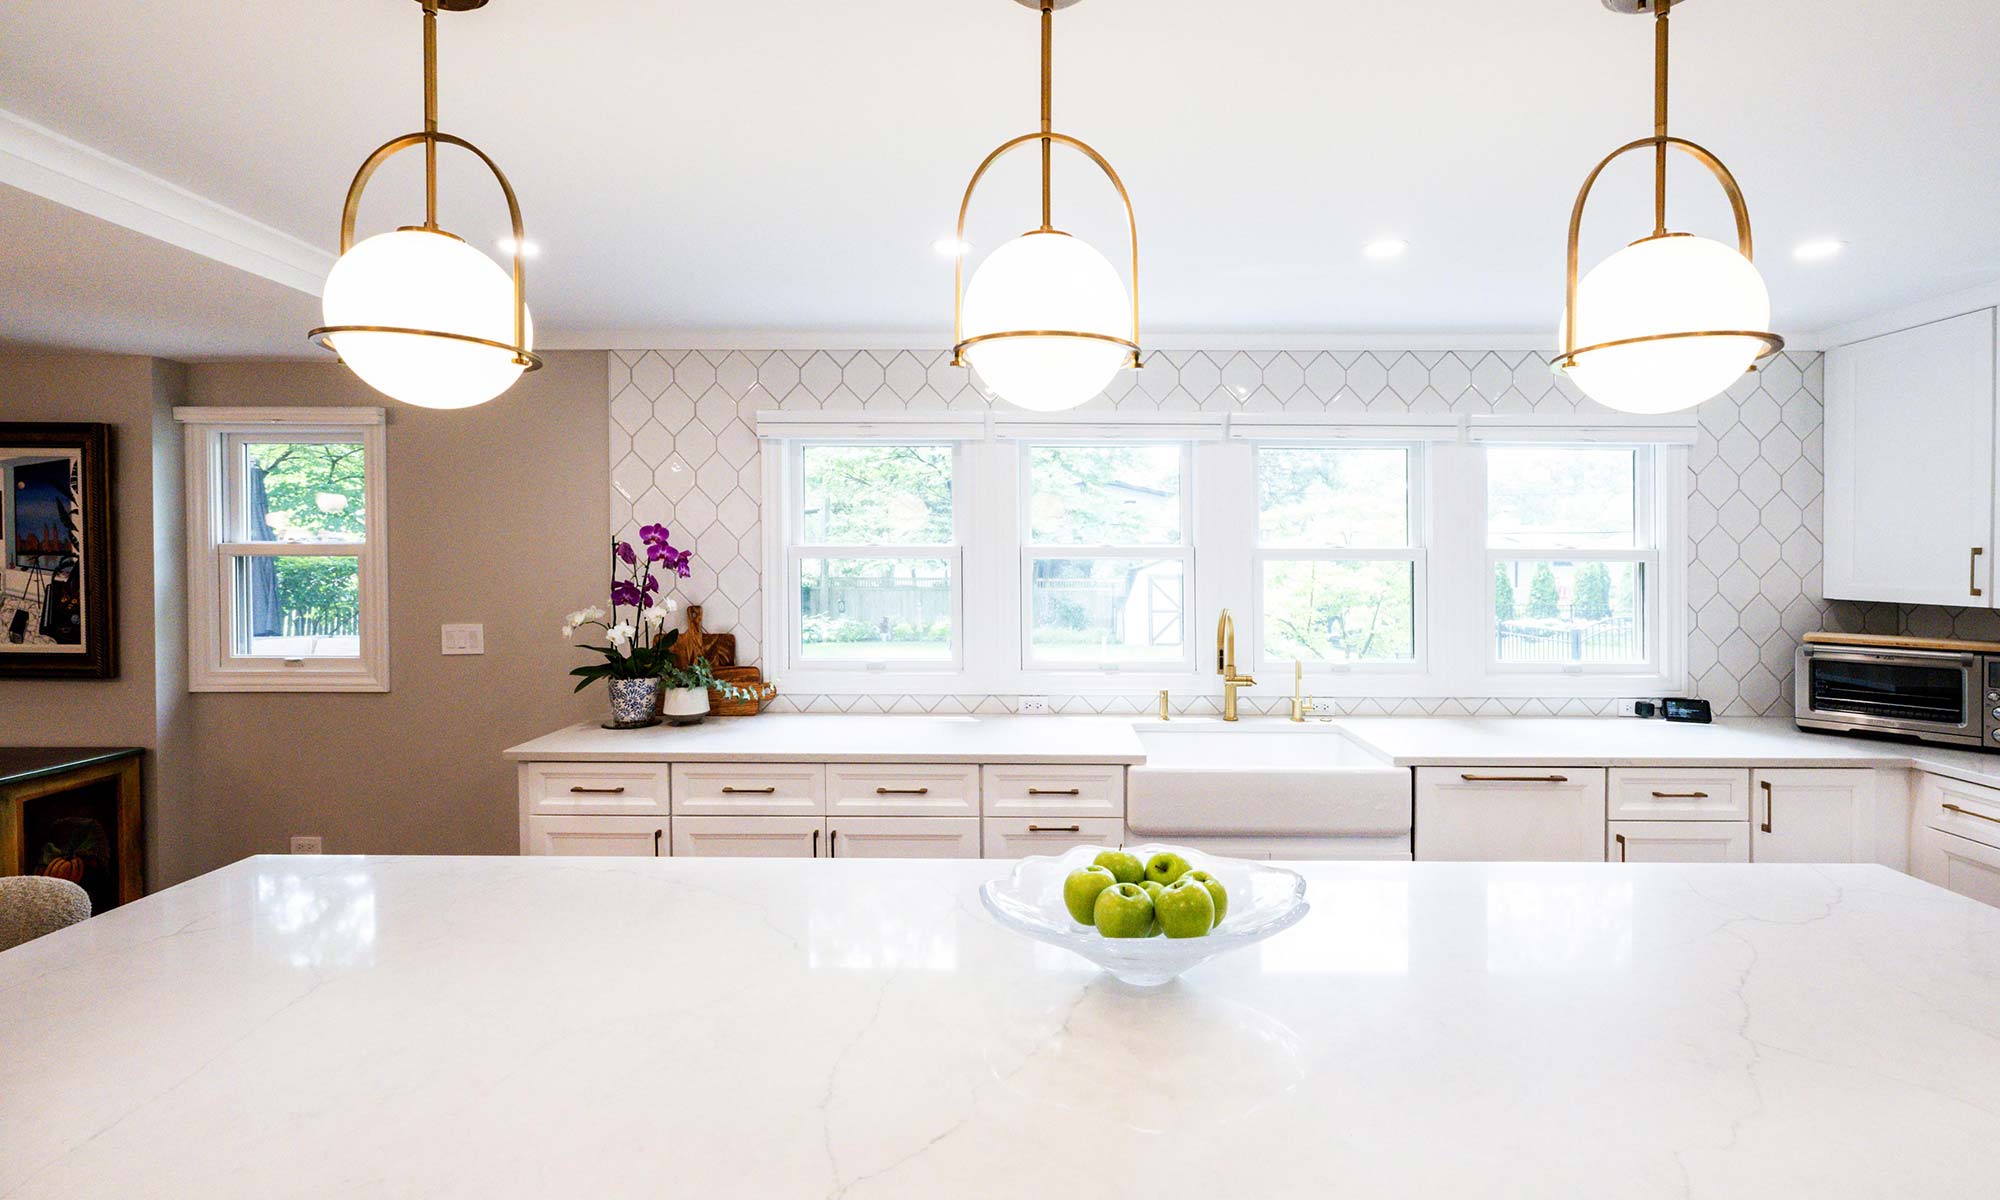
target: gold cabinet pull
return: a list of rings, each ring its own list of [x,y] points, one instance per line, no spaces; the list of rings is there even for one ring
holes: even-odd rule
[[[812,856],[817,859],[821,832],[819,829],[812,830]]]
[[[898,789],[883,787],[876,787],[875,792],[879,796],[900,795],[927,795],[929,791],[928,787],[922,787]]]
[[[569,791],[574,794],[597,794],[614,795],[623,794],[625,790],[624,786],[600,787],[571,786]]]
[[[1983,547],[1972,547],[1970,553],[1969,580],[1969,594],[1973,597],[1983,597],[1983,591],[1977,584],[1978,559],[1984,554]]]
[[[2000,824],[2000,818],[1963,808],[1955,804],[1947,802],[1941,805],[1944,810],[1962,815]]]
[[[1080,788],[1074,787],[1063,789],[1046,789],[1031,787],[1027,789],[1027,794],[1031,796],[1051,795],[1056,796],[1080,796]]]
[[[1481,775],[1461,773],[1461,780],[1467,782],[1514,783],[1565,783],[1569,781],[1567,776],[1555,774],[1540,776],[1519,776]]]
[[[725,794],[767,795],[774,794],[777,790],[775,786],[768,786],[756,788],[740,788],[732,786],[724,786],[720,791]]]
[[[828,842],[829,858],[837,858],[837,829],[828,831]]]
[[[1759,781],[1766,800],[1766,815],[1764,820],[1761,824],[1761,832],[1768,834],[1773,832],[1773,785],[1768,781]]]
[[[1619,849],[1619,861],[1623,863],[1628,861],[1627,856],[1627,844],[1625,835],[1621,834],[1614,835],[1616,843]]]
[[[1047,833],[1051,832],[1064,833],[1081,833],[1081,826],[1075,824],[1064,826],[1044,826],[1032,824],[1027,826],[1028,833]]]
[[[1651,792],[1652,797],[1658,799],[1709,799],[1709,793],[1700,791],[1688,792],[1663,792],[1658,790]]]
[[[653,838],[653,856],[657,858],[661,856],[663,838],[664,830],[656,829]]]

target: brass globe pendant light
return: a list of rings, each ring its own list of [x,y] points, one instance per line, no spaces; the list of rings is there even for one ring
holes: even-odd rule
[[[1765,330],[1770,320],[1770,296],[1753,262],[1753,242],[1747,207],[1734,177],[1717,157],[1699,145],[1668,134],[1669,14],[1676,0],[1602,0],[1606,7],[1624,14],[1652,14],[1655,20],[1655,126],[1653,136],[1629,143],[1602,160],[1588,176],[1573,208],[1568,234],[1567,285],[1561,341],[1563,349],[1551,364],[1601,405],[1627,413],[1656,414],[1688,409],[1721,393],[1757,363],[1783,349],[1784,339]],[[1653,233],[1611,256],[1579,281],[1579,240],[1586,203],[1603,170],[1626,153],[1649,148],[1655,152],[1655,224]],[[1738,246],[1668,230],[1666,213],[1667,169],[1670,148],[1687,153],[1713,173],[1733,208]]]
[[[1021,408],[1057,412],[1083,404],[1103,390],[1122,367],[1141,367],[1137,294],[1138,240],[1131,200],[1116,171],[1102,155],[1081,140],[1052,130],[1053,13],[1079,0],[1015,0],[1041,15],[1041,123],[1039,131],[1010,139],[989,154],[974,173],[962,201],[957,224],[957,245],[964,247],[967,216],[976,190],[991,166],[1013,150],[1037,142],[1041,149],[1041,225],[997,249],[982,262],[967,287],[962,253],[954,277],[954,366],[971,366],[994,393]],[[1083,154],[1104,172],[1123,203],[1130,236],[1130,294],[1110,262],[1092,246],[1052,225],[1051,158],[1057,143]]]
[[[425,114],[423,132],[404,134],[380,146],[363,162],[346,196],[340,235],[341,254],[323,288],[323,326],[309,332],[312,341],[330,349],[367,384],[395,399],[427,408],[454,409],[485,403],[509,389],[522,373],[543,365],[532,351],[532,324],[526,302],[523,256],[527,242],[519,204],[510,183],[493,160],[469,141],[438,131],[436,22],[439,10],[462,12],[482,8],[488,0],[416,0],[422,7]],[[512,230],[512,276],[489,257],[439,226],[437,216],[437,157],[441,143],[459,147],[477,157],[496,177],[508,208]],[[424,222],[354,242],[357,213],[365,187],[378,168],[396,153],[419,146],[425,150],[426,210]]]

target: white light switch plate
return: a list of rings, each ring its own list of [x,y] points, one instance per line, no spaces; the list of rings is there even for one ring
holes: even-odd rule
[[[447,655],[483,655],[483,624],[447,624],[442,626],[442,654]]]
[[[304,855],[318,855],[322,853],[322,838],[317,835],[293,835],[289,841],[289,849],[291,854]]]

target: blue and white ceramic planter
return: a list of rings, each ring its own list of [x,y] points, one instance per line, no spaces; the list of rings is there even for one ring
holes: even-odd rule
[[[660,700],[661,682],[658,678],[641,679],[613,679],[609,681],[613,720],[619,725],[640,725],[650,723],[654,718]]]

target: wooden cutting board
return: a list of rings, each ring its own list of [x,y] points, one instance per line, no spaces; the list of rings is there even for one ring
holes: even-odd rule
[[[689,665],[698,657],[706,658],[711,668],[716,670],[737,665],[735,635],[727,633],[715,634],[706,632],[702,625],[702,605],[690,605],[687,610],[687,628],[674,646],[673,658],[682,665]]]

